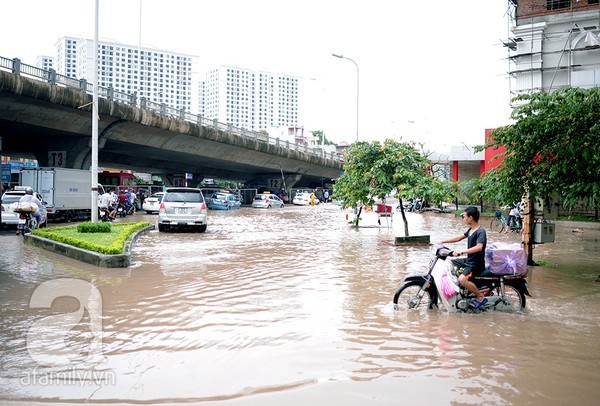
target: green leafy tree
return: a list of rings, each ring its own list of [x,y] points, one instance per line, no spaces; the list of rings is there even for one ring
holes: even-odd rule
[[[473,204],[481,206],[481,212],[485,211],[484,208],[484,200],[487,196],[488,193],[488,188],[484,186],[484,182],[482,178],[475,178],[457,182],[456,183],[456,188],[458,196],[460,202],[467,204]],[[491,187],[489,190],[493,190]]]
[[[580,199],[593,199],[596,203],[600,202],[600,87],[590,89],[566,88],[550,93],[538,93],[516,97],[516,101],[524,103],[514,109],[511,116],[516,123],[496,129],[492,132],[489,142],[478,150],[488,147],[496,148],[503,146],[506,150],[503,163],[487,174],[483,181],[489,198],[503,202],[518,201],[526,191],[532,196],[544,198],[558,192],[566,206],[571,205]]]
[[[319,138],[319,143],[325,145],[336,145],[335,143],[330,140],[326,138],[323,131],[319,130],[315,131],[312,131],[312,135]]]
[[[597,209],[600,199],[600,88],[587,89],[573,88],[565,88],[551,93],[536,93],[517,97],[516,102],[524,103],[514,109],[511,116],[515,123],[494,130],[488,143],[478,150],[488,147],[506,147],[506,152],[500,155],[505,159],[500,165],[486,175],[482,181],[486,189],[487,196],[495,201],[506,202],[519,201],[525,193],[530,197],[545,198],[557,192],[565,206],[571,206],[578,201],[594,201]],[[525,245],[529,264],[533,264],[532,235],[530,227]],[[530,209],[529,216],[533,216]]]
[[[355,143],[348,149],[344,169],[344,173],[336,182],[334,188],[334,198],[342,200],[343,206],[355,207],[360,206],[355,221],[357,227],[363,205],[371,205],[376,199],[385,197],[395,192],[399,198],[419,196],[425,199],[438,201],[447,195],[447,190],[441,181],[430,175],[431,163],[423,151],[418,150],[414,142],[398,142],[388,139],[382,145],[379,141]],[[409,236],[407,219],[402,208],[401,211],[405,227],[405,235]]]

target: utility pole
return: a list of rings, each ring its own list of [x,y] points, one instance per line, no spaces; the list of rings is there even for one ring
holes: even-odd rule
[[[92,223],[98,223],[98,113],[98,69],[97,65],[98,53],[98,44],[99,0],[95,0],[95,22],[94,31],[93,54],[93,92],[92,115],[92,145],[91,168],[91,219]]]
[[[3,182],[2,159],[2,138],[0,135],[0,207],[2,202],[2,197],[4,189]],[[1,229],[2,221],[2,210],[0,210],[0,227]]]

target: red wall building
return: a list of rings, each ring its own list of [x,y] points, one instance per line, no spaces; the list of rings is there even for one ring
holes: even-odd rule
[[[497,166],[503,161],[503,157],[499,157],[495,158],[496,156],[505,152],[506,148],[502,146],[496,149],[489,147],[485,149],[485,158],[482,163],[483,169],[482,167],[481,175],[491,170]],[[489,137],[493,129],[485,129],[485,142],[488,143],[489,141]]]

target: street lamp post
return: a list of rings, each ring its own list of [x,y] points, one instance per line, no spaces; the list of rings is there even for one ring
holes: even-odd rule
[[[98,69],[97,64],[98,46],[99,0],[95,0],[94,33],[93,50],[93,92],[92,115],[92,142],[91,173],[91,220],[94,224],[98,222],[98,136]]]
[[[359,137],[359,68],[356,62],[352,59],[345,57],[342,55],[332,54],[332,56],[337,58],[349,60],[350,61],[355,65],[356,69],[356,140],[358,143]]]

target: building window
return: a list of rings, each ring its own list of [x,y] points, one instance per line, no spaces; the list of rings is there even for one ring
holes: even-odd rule
[[[570,0],[547,0],[547,10],[552,10],[568,8],[572,5]]]
[[[588,4],[599,4],[599,0],[588,0]]]

